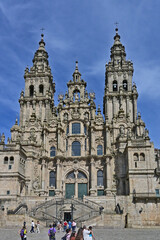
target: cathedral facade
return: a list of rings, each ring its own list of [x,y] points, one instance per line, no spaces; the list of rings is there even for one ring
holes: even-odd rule
[[[87,84],[81,77],[77,60],[72,80],[67,81],[68,91],[58,96],[59,104],[55,106],[54,101],[55,85],[48,60],[48,54],[45,48],[45,44],[42,33],[38,50],[34,53],[33,65],[30,69],[27,67],[24,74],[25,90],[21,92],[19,101],[20,105],[20,118],[11,129],[11,137],[5,145],[5,137],[2,133],[0,144],[0,196],[1,204],[11,210],[15,209],[20,204],[25,203],[30,210],[32,206],[56,199],[84,201],[84,199],[99,204],[103,213],[114,212],[118,202],[119,212],[126,217],[130,215],[130,222],[132,227],[135,218],[144,225],[153,225],[160,221],[157,210],[159,203],[159,151],[154,149],[154,145],[150,140],[149,135],[141,116],[137,111],[137,102],[138,94],[136,85],[132,82],[133,70],[133,65],[131,61],[126,60],[126,54],[125,49],[120,40],[117,28],[114,38],[114,43],[111,49],[110,61],[106,64],[105,81],[105,89],[103,99],[103,114],[94,102],[95,94],[87,92]],[[152,219],[148,217],[151,212],[153,213]]]

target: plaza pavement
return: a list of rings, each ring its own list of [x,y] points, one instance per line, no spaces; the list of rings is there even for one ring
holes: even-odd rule
[[[160,229],[95,229],[93,228],[94,235],[96,240],[159,240],[160,238]],[[6,229],[8,228],[4,229],[5,228],[1,229],[0,230],[0,240],[20,240],[19,229],[20,228]],[[42,228],[40,229],[42,233],[36,234],[38,233],[30,233],[29,230],[30,230],[28,227],[27,240],[48,240],[48,234],[47,236],[48,228]],[[60,232],[56,234],[56,240],[61,240],[61,237],[65,235],[64,234],[63,232]]]

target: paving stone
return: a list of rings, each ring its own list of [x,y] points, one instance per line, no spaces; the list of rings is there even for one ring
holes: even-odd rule
[[[96,240],[144,240],[159,240],[160,238],[160,229],[93,229],[93,230]],[[0,240],[11,240],[9,239],[16,240],[20,240],[19,229],[17,228],[10,229],[6,228],[7,229],[0,229]],[[27,240],[48,240],[48,228],[41,228],[41,233],[30,233],[28,229],[27,237]],[[64,236],[64,232],[57,232],[56,236],[56,240],[61,240],[61,237]]]

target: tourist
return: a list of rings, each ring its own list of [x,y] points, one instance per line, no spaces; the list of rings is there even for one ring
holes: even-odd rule
[[[71,230],[70,229],[66,229],[66,234],[60,239],[63,240],[70,240],[71,232]]]
[[[64,233],[65,231],[66,233],[67,225],[67,221],[65,220],[63,224]]]
[[[90,233],[88,239],[89,240],[93,240],[94,239],[95,240],[95,238],[93,234],[92,227],[93,226],[89,226],[88,231],[89,229]]]
[[[39,229],[40,223],[41,222],[37,221],[37,227],[36,232],[39,233],[40,233],[40,227]]]
[[[24,225],[20,231],[20,234],[21,240],[26,240],[27,236],[26,235],[27,231],[25,226]]]
[[[75,240],[83,240],[83,228],[79,228],[79,229],[76,236]]]
[[[76,223],[73,219],[72,224],[72,232],[74,232],[76,228]]]
[[[68,228],[71,229],[72,227],[72,223],[69,219],[68,226]]]
[[[51,226],[53,225],[48,226],[50,227],[48,231],[49,240],[55,240],[56,238],[55,239],[56,230],[54,226],[55,225]]]
[[[88,240],[89,238],[89,234],[92,232],[88,230],[84,224],[83,229],[83,238],[84,240]]]
[[[70,240],[75,240],[76,238],[76,232],[72,232],[70,238]]]
[[[34,227],[35,227],[33,219],[31,225],[31,230],[30,231],[31,233],[34,232]]]

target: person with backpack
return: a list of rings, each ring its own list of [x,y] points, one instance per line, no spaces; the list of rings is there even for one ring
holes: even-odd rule
[[[21,240],[24,240],[24,232],[25,228],[24,225],[20,231],[20,234]]]
[[[71,230],[70,229],[66,229],[66,234],[60,239],[63,240],[70,240],[71,232]]]
[[[56,232],[56,228],[55,230],[54,226],[50,225],[49,227],[50,227],[48,231],[49,240],[56,240],[55,236]]]
[[[20,234],[21,240],[26,240],[27,238],[26,234],[27,232],[26,227],[24,225],[20,231]]]

